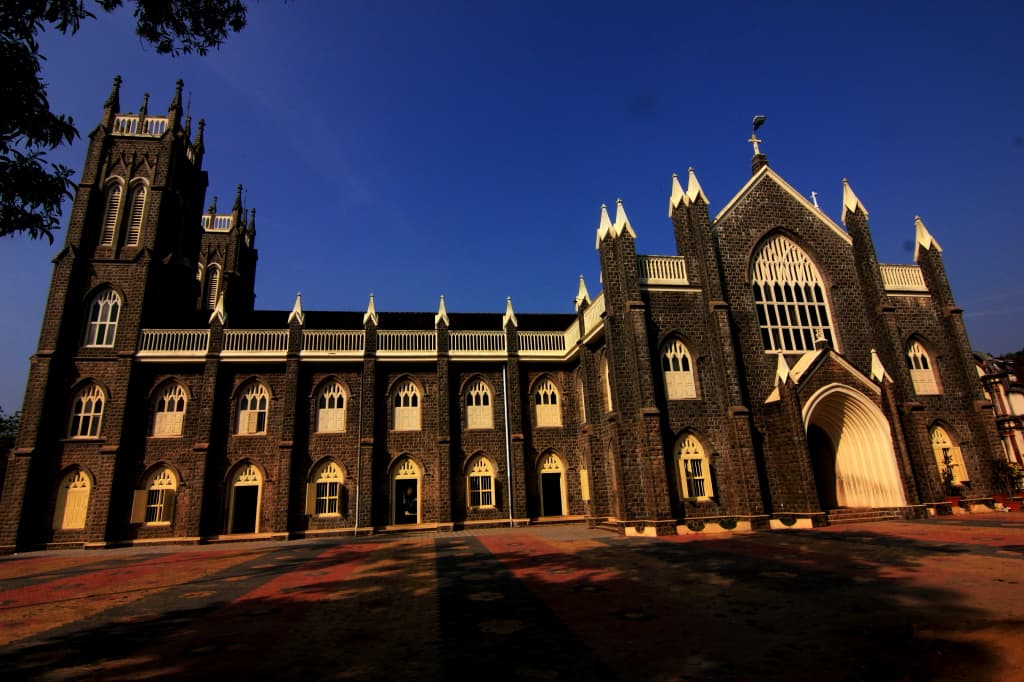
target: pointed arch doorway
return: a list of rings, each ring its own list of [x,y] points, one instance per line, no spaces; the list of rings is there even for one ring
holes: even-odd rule
[[[803,409],[804,422],[819,501],[825,510],[840,507],[898,507],[907,504],[897,464],[889,423],[877,406],[860,393],[845,386],[833,384],[821,389],[812,396]]]
[[[404,456],[397,461],[393,467],[391,478],[391,490],[392,496],[391,523],[396,524],[416,524],[420,523],[421,472],[419,467],[409,456]]]

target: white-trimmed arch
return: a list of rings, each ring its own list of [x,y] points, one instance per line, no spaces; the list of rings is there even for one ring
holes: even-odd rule
[[[832,383],[817,390],[804,405],[802,413],[805,431],[813,425],[825,432],[831,441],[835,455],[835,472],[836,500],[839,506],[854,507],[885,507],[906,506],[906,499],[896,459],[889,423],[878,407],[859,392],[841,384]]]

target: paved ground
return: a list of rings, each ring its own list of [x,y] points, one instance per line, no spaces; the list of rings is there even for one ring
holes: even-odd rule
[[[847,680],[1024,680],[1024,514],[989,514],[921,521],[856,525],[821,530],[630,540],[576,526],[277,543],[38,553],[0,559],[0,679],[127,679],[181,677],[205,679],[324,679]]]

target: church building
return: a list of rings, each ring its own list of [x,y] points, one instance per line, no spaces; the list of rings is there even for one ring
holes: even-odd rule
[[[378,312],[372,296],[360,311],[305,311],[298,297],[291,311],[255,310],[256,220],[238,193],[228,211],[205,207],[204,126],[183,115],[180,80],[167,112],[120,112],[118,77],[92,135],[70,216],[65,246],[57,256],[37,352],[32,358],[19,435],[9,458],[0,504],[0,550],[157,542],[200,542],[578,521],[632,536],[825,525],[866,509],[905,519],[942,509],[951,488],[978,500],[991,495],[994,457],[1002,456],[990,401],[985,398],[960,311],[950,291],[939,245],[918,217],[914,264],[877,263],[865,207],[844,179],[842,217],[836,222],[774,172],[754,142],[752,176],[714,216],[694,171],[670,179],[668,204],[675,254],[641,255],[623,203],[600,210],[595,239],[604,290],[592,297],[581,277],[574,309],[558,315],[522,312],[448,313],[442,296],[435,312]]]

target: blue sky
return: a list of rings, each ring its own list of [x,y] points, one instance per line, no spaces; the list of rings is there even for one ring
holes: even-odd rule
[[[859,3],[783,2],[766,3],[612,2],[321,2],[250,2],[249,26],[208,57],[160,57],[135,38],[130,11],[101,16],[72,37],[47,32],[41,41],[52,109],[73,115],[83,139],[53,157],[80,170],[88,134],[97,123],[114,74],[122,74],[121,109],[134,112],[146,91],[154,113],[170,102],[176,78],[183,78],[194,118],[207,119],[205,167],[222,206],[230,205],[236,183],[246,186],[246,204],[257,209],[257,307],[287,310],[300,290],[306,309],[364,309],[372,291],[380,311],[434,310],[442,293],[451,312],[502,312],[506,295],[523,312],[571,312],[579,273],[595,295],[600,289],[594,239],[601,204],[623,199],[643,253],[672,253],[672,228],[666,214],[671,174],[694,166],[715,214],[750,177],[750,120],[759,113],[769,117],[759,133],[771,166],[801,193],[817,192],[822,209],[839,222],[843,176],[868,208],[880,262],[912,263],[913,217],[919,213],[944,250],[945,262],[974,347],[998,354],[1024,347],[1024,307],[1019,284],[1019,196],[1024,158],[1022,59],[1017,33],[1024,11],[1012,3],[881,2]],[[54,256],[66,235],[62,229],[54,246],[19,238],[0,240],[0,312],[9,329],[0,342],[0,404],[8,414],[18,408],[37,339]]]

